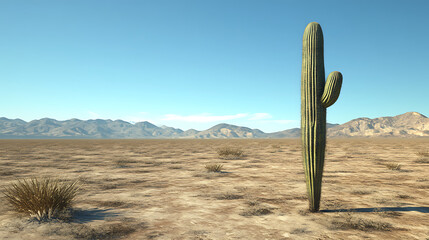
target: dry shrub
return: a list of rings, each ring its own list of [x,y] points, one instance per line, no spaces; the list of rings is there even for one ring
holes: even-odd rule
[[[429,163],[429,157],[424,157],[420,158],[414,161],[416,163],[422,163],[426,164]]]
[[[393,170],[397,170],[397,171],[401,170],[401,165],[397,163],[398,164],[393,163],[389,163],[385,165],[388,169]]]
[[[282,152],[281,146],[276,144],[272,144],[274,145],[271,145],[273,149],[272,153],[278,152]]]
[[[425,158],[429,158],[429,150],[424,150],[426,151],[422,150],[420,152],[419,150],[416,154],[421,157]]]
[[[225,159],[229,159],[227,160],[234,159],[239,159],[243,157],[244,155],[244,151],[238,148],[236,148],[228,147],[218,148],[217,152],[220,158]]]
[[[419,151],[415,154],[420,157],[418,158],[420,159],[418,159],[413,162],[418,163],[429,163],[429,151],[427,150],[425,151],[421,150],[423,151]]]
[[[223,167],[223,165],[221,164],[208,164],[210,165],[206,165],[205,168],[206,168],[208,172],[221,172],[221,171]]]
[[[47,220],[56,217],[62,212],[71,206],[72,201],[75,197],[79,189],[76,181],[69,183],[61,182],[57,179],[54,180],[47,178],[40,180],[36,178],[32,178],[28,180],[18,180],[17,183],[12,183],[10,187],[7,187],[3,190],[7,200],[13,207],[16,211],[30,214],[30,217],[35,217],[38,221]]]

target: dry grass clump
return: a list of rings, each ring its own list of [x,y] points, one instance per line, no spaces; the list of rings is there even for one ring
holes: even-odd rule
[[[12,183],[11,186],[4,189],[4,193],[7,201],[11,204],[16,211],[30,214],[30,217],[34,217],[39,221],[48,220],[57,216],[63,211],[70,207],[73,199],[75,198],[79,188],[76,181],[69,183],[61,182],[57,179],[54,180],[47,178],[40,180],[33,178],[28,180],[19,180],[15,183]]]
[[[397,170],[397,171],[401,170],[401,164],[395,163],[397,164],[393,163],[389,163],[385,165],[388,169],[393,170]]]
[[[429,163],[429,157],[424,157],[420,158],[414,161],[416,163],[425,163],[425,164]]]
[[[403,215],[402,213],[393,211],[383,211],[379,208],[375,208],[377,209],[374,209],[374,212],[378,214],[380,216],[384,218],[393,218],[398,217]]]
[[[128,205],[128,204],[122,201],[97,201],[97,206],[104,207],[109,207],[120,208],[125,206]]]
[[[221,164],[208,164],[210,165],[206,165],[205,168],[206,168],[208,172],[221,172],[221,171],[223,167],[223,165]]]
[[[259,216],[271,214],[272,212],[270,208],[260,206],[258,207],[252,207],[246,210],[239,214],[242,216]]]
[[[243,197],[242,195],[230,193],[223,193],[225,194],[220,194],[215,196],[216,199],[221,200],[229,200],[242,199]]]
[[[246,203],[248,206],[245,210],[240,213],[239,215],[248,217],[251,216],[258,216],[267,215],[272,213],[273,208],[270,207],[265,205],[266,204],[261,204],[261,203],[254,199],[249,199]]]
[[[121,222],[105,224],[100,226],[92,227],[91,225],[75,223],[67,223],[47,225],[43,230],[43,235],[52,237],[48,239],[78,239],[82,240],[109,239],[125,239],[127,235],[131,234],[139,229],[146,228],[145,223],[138,223],[131,220],[127,221],[125,220]]]
[[[367,195],[372,193],[372,191],[370,191],[362,189],[357,189],[359,190],[353,190],[351,193],[355,195]]]
[[[244,156],[244,152],[243,150],[239,148],[228,147],[218,148],[217,152],[220,158],[225,159],[239,159],[243,157]]]
[[[330,228],[334,230],[343,230],[352,229],[364,231],[370,231],[374,230],[379,231],[389,231],[393,228],[391,224],[386,222],[376,221],[369,219],[362,218],[357,216],[352,216],[351,212],[346,214],[339,216],[331,221],[331,225]]]
[[[116,160],[114,163],[116,167],[121,168],[131,167],[130,166],[130,164],[135,163],[137,163],[137,161],[131,160]]]
[[[420,157],[418,158],[420,159],[418,159],[413,162],[418,163],[429,163],[429,151],[427,150],[425,151],[419,151],[415,154]]]
[[[412,199],[413,197],[409,195],[405,194],[400,194],[396,197],[403,199]]]
[[[422,151],[418,151],[416,154],[421,157],[429,158],[429,150],[424,150],[426,151],[420,150]]]
[[[310,231],[305,228],[296,228],[289,233],[293,234],[297,234],[295,235],[300,234],[304,234],[312,232]]]

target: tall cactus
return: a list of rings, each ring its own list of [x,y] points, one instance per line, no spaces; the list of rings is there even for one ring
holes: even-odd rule
[[[326,137],[326,108],[335,103],[340,93],[342,82],[342,73],[335,71],[330,73],[325,84],[323,37],[322,29],[318,23],[314,22],[308,24],[304,31],[303,40],[302,65],[301,88],[301,129],[303,164],[305,172],[310,211],[315,212],[319,211],[320,203],[322,179],[325,155]]]

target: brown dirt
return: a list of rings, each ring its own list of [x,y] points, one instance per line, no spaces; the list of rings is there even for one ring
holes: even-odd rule
[[[429,146],[429,138],[423,139],[328,139],[321,208],[322,212],[309,214],[301,156],[300,140],[296,139],[262,140],[0,140],[0,188],[8,186],[18,178],[39,177],[58,177],[64,179],[80,179],[81,189],[73,207],[72,222],[53,221],[48,223],[29,221],[27,216],[15,213],[0,193],[0,239],[258,239],[429,239],[429,162],[425,154]],[[221,159],[216,150],[226,146],[241,148],[245,156],[238,159]],[[207,173],[206,164],[223,164],[221,173]],[[388,168],[392,164],[400,164],[400,168]]]

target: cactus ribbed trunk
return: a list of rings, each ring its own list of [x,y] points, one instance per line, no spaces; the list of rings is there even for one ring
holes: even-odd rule
[[[302,67],[301,86],[301,127],[303,164],[305,172],[310,211],[315,212],[319,210],[320,204],[322,180],[325,156],[326,136],[326,108],[334,103],[338,97],[342,81],[342,75],[338,72],[331,73],[325,88],[324,54],[322,29],[318,23],[312,22],[305,28],[303,39]]]

